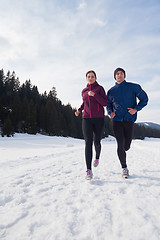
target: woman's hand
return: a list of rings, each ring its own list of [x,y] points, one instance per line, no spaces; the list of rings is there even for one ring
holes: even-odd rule
[[[94,92],[93,91],[89,91],[88,94],[90,96],[94,96]]]
[[[76,111],[75,114],[76,117],[78,117],[80,113],[79,111]]]

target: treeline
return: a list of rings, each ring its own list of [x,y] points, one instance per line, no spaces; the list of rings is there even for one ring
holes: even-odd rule
[[[40,133],[48,135],[67,136],[73,137],[82,138],[82,134],[80,126],[81,124],[81,117],[75,117],[74,113],[76,109],[72,109],[71,104],[63,105],[62,103],[57,97],[56,90],[54,86],[51,91],[47,94],[46,92],[40,94],[37,87],[32,85],[30,80],[26,80],[26,82],[20,86],[19,80],[16,76],[15,72],[9,72],[5,76],[3,69],[0,72],[0,119],[1,135],[4,136],[4,135],[11,136],[16,132],[21,133],[26,133],[33,134]]]
[[[77,118],[74,113],[75,113],[76,109],[72,108],[70,104],[65,105],[57,98],[57,94],[55,86],[47,95],[46,91],[42,94],[39,93],[37,86],[33,86],[30,80],[26,80],[26,82],[21,85],[19,79],[13,71],[11,74],[9,70],[5,76],[3,69],[0,72],[0,131],[2,136],[13,136],[15,132],[20,133],[25,133],[34,134],[38,133],[45,134],[51,136],[61,136],[79,138],[83,138],[81,123],[82,123],[82,117],[80,114]],[[135,124],[134,134],[134,138],[144,139],[144,137],[160,137],[160,131],[148,128]],[[107,137],[109,135],[113,135],[110,117],[106,116],[105,119],[105,125],[103,137]]]
[[[134,124],[134,138],[137,139],[144,139],[145,137],[160,138],[160,130],[149,127],[146,127],[143,125]]]
[[[134,127],[133,138],[135,139],[139,139],[143,140],[145,137],[154,138],[160,138],[160,130],[151,128],[152,127],[146,127],[143,125],[141,125],[134,123]],[[112,123],[109,117],[107,115],[105,118],[105,122],[104,137],[108,136],[109,135],[114,136],[112,128]]]

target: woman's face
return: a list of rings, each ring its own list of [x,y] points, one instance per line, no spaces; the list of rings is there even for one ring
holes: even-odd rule
[[[95,73],[90,72],[88,73],[86,78],[89,84],[93,84],[96,80],[96,78],[94,74]]]

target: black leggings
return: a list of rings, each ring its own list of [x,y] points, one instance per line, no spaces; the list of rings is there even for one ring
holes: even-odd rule
[[[82,128],[83,134],[85,141],[85,156],[87,168],[91,170],[92,166],[92,148],[93,142],[94,140],[94,144],[96,153],[96,159],[99,159],[101,150],[101,143],[100,143],[102,138],[104,125],[104,118],[84,118],[82,121]]]
[[[122,168],[126,168],[127,167],[126,160],[126,151],[129,150],[132,141],[133,133],[133,127],[134,123],[132,122],[125,122],[113,121],[113,129],[114,133],[117,143],[117,152]]]

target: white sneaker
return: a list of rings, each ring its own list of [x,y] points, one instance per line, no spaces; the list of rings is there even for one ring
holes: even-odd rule
[[[87,171],[86,180],[91,180],[93,177],[92,170],[88,169],[87,169],[86,173]]]
[[[122,173],[122,177],[124,178],[128,178],[129,176],[129,172],[128,168],[123,168]]]

